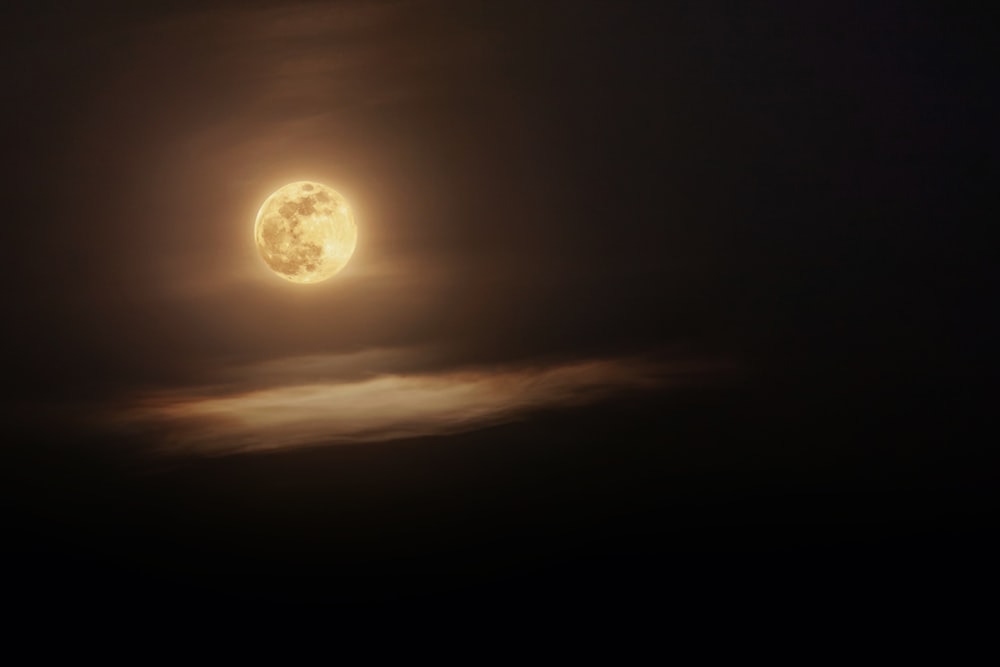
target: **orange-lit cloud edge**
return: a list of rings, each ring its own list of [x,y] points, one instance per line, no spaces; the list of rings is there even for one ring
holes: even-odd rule
[[[586,406],[623,393],[649,390],[676,383],[689,374],[691,365],[662,364],[634,358],[584,360],[547,365],[436,372],[397,373],[368,370],[401,358],[400,351],[386,350],[343,355],[323,355],[282,359],[235,369],[228,381],[208,387],[152,392],[115,411],[115,428],[127,432],[158,433],[159,452],[213,456],[325,444],[376,442],[422,436],[456,434],[520,419],[533,412],[553,408]]]

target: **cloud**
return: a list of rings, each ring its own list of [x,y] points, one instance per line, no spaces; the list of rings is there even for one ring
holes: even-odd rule
[[[280,110],[282,117],[331,113],[346,108],[369,108],[423,94],[451,73],[468,72],[497,57],[498,31],[481,21],[470,21],[450,2],[416,2],[412,0],[348,0],[336,3],[294,2],[271,6],[244,6],[198,9],[150,22],[142,33],[141,47],[155,59],[161,57],[166,43],[176,58],[179,44],[183,44],[180,56],[198,60],[197,76],[234,88],[247,112],[269,116]]]
[[[168,452],[217,455],[319,444],[370,442],[418,436],[459,433],[521,418],[536,410],[591,404],[623,391],[648,389],[663,385],[671,376],[665,369],[640,360],[616,359],[582,361],[551,366],[460,371],[443,373],[375,374],[366,378],[358,370],[373,358],[371,352],[338,357],[286,359],[246,368],[246,377],[272,385],[247,389],[232,385],[147,395],[116,415],[119,428],[166,433],[161,446]],[[290,382],[291,377],[307,377],[307,382]],[[314,376],[329,373],[324,381]]]

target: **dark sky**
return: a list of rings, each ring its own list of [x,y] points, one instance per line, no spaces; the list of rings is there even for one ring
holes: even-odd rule
[[[810,481],[839,499],[858,483],[883,500],[831,502],[850,525],[871,501],[887,516],[915,517],[933,492],[978,493],[984,463],[970,440],[995,365],[995,276],[985,229],[986,186],[995,182],[995,109],[980,78],[989,37],[983,23],[959,10],[898,3],[416,2],[418,1],[94,3],[85,8],[38,1],[5,11],[2,27],[3,139],[4,399],[15,467],[52,490],[20,515],[26,548],[119,574],[107,555],[136,517],[92,518],[121,500],[161,508],[150,534],[195,561],[202,556],[179,508],[222,503],[217,525],[240,524],[234,543],[259,545],[279,533],[306,551],[305,529],[370,522],[379,539],[358,552],[403,568],[457,554],[445,528],[476,524],[454,506],[481,508],[497,532],[468,528],[471,541],[495,534],[513,556],[490,572],[528,567],[527,535],[548,535],[551,551],[612,534],[623,544],[688,504],[715,508],[683,518],[694,527],[754,498],[768,512],[799,501]],[[359,223],[359,249],[345,271],[319,286],[297,287],[268,274],[250,235],[257,207],[276,187],[301,178],[326,182],[350,199]],[[379,494],[412,502],[427,540],[414,560],[388,558],[404,531]],[[238,451],[324,441],[356,443],[259,456]],[[97,509],[60,520],[62,504],[83,493]],[[372,536],[348,531],[316,552],[329,555]],[[275,574],[296,558],[264,551],[256,567]],[[176,468],[145,478],[167,441]],[[651,563],[671,549],[651,538],[636,549]],[[199,464],[206,441],[236,456]],[[254,511],[278,516],[259,534],[249,527]],[[275,508],[247,502],[261,488],[271,489]],[[545,521],[573,526],[572,538],[545,532]],[[173,567],[135,555],[147,574]],[[357,510],[320,510],[349,496]],[[219,542],[212,557],[224,561],[237,549]],[[548,517],[525,529],[524,515]],[[90,538],[93,521],[111,528]],[[711,543],[722,554],[735,539]]]

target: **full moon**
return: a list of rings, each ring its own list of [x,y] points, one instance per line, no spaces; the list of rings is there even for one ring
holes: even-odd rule
[[[310,181],[297,181],[279,188],[264,201],[257,214],[254,231],[256,244],[263,260],[272,271],[291,282],[306,284],[324,281],[338,272],[347,264],[354,252],[357,239],[357,227],[350,207],[342,195],[328,186]]]

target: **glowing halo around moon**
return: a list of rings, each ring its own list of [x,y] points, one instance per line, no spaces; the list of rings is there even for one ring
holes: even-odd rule
[[[314,181],[298,181],[283,186],[271,194],[261,205],[256,218],[254,230],[255,241],[261,258],[274,273],[294,283],[309,284],[325,281],[344,268],[354,253],[357,240],[357,228],[351,208],[344,197],[334,189]]]

